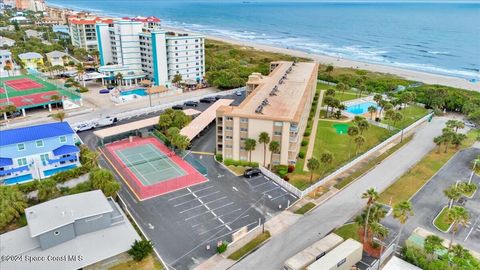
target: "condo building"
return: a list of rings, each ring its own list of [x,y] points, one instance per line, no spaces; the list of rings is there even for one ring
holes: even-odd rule
[[[154,85],[168,85],[176,74],[182,75],[182,79],[199,81],[203,79],[205,73],[204,36],[169,32],[160,28],[160,19],[153,17],[138,17],[133,19],[127,18],[116,20],[110,25],[106,23],[97,23],[96,28],[101,67],[99,71],[114,81],[116,74],[121,73],[126,85],[136,84],[143,78],[150,79]]]
[[[97,50],[97,37],[95,25],[97,23],[104,23],[111,24],[113,19],[96,17],[87,16],[80,14],[77,16],[73,16],[68,18],[68,20],[72,45],[76,47],[85,49],[89,51]]]
[[[250,153],[245,150],[244,143],[247,138],[255,139],[257,143],[256,149],[251,152],[251,160],[263,164],[264,156],[264,147],[258,143],[259,134],[267,131],[272,141],[278,141],[280,145],[280,153],[272,155],[272,160],[270,160],[271,154],[268,149],[265,155],[265,165],[271,164],[275,165],[282,164],[295,164],[301,144],[302,137],[305,130],[316,89],[317,80],[318,64],[312,63],[298,63],[282,61],[271,63],[270,73],[267,77],[257,72],[250,75],[246,86],[246,99],[238,106],[224,106],[217,109],[216,128],[216,152],[222,155],[224,159],[243,160],[248,160]]]

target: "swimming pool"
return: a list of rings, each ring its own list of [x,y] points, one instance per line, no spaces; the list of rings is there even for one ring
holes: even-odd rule
[[[25,175],[19,176],[11,178],[8,179],[4,181],[5,186],[6,185],[15,184],[31,180],[33,179],[31,174],[27,174]]]
[[[146,96],[148,95],[146,91],[146,89],[142,88],[138,88],[140,89],[134,89],[125,91],[121,91],[120,94],[122,96],[131,95],[135,94],[136,95],[142,96]]]
[[[47,176],[47,177],[60,172],[75,168],[78,167],[75,165],[70,165],[62,167],[46,170],[44,171],[44,175]]]
[[[374,106],[378,110],[379,107],[378,106],[375,102],[364,102],[358,104],[347,106],[347,107],[346,111],[352,114],[359,115],[363,114],[368,113],[368,109],[370,106]]]

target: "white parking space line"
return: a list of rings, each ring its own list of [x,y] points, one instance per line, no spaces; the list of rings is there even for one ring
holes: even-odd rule
[[[267,194],[267,193],[275,190],[280,188],[278,186],[274,188],[266,191],[264,192],[263,193],[263,194]]]
[[[253,188],[256,188],[263,185],[271,183],[268,181],[257,185],[252,185]]]
[[[477,224],[480,220],[480,214],[475,221],[473,225],[465,238],[464,241],[467,241],[474,229],[475,229]],[[476,231],[479,231],[477,228]]]
[[[243,208],[239,208],[237,209],[236,209],[227,213],[221,215],[217,215],[219,216],[206,220],[208,221],[215,220],[217,219],[233,213],[239,211],[243,210],[241,209]],[[199,224],[195,224],[190,227],[194,228],[203,224],[205,223],[197,223]]]
[[[288,193],[287,193],[280,195],[271,199],[273,201],[277,199],[281,198],[288,195]]]
[[[204,206],[203,204],[198,204],[200,205],[197,205],[193,207],[187,209],[179,212],[181,214],[182,214],[191,210]]]
[[[190,193],[188,193],[181,195],[168,199],[168,201],[174,200],[180,198],[190,195],[192,195],[192,193],[188,192]]]
[[[194,192],[198,192],[208,189],[215,187],[212,185],[213,186],[208,186],[198,190],[192,191]]]
[[[217,191],[206,195],[200,196],[196,196],[194,195],[195,198],[187,201],[184,201],[184,202],[173,205],[175,207],[177,207],[190,202],[198,200],[196,199],[198,198],[202,198],[215,194],[220,193],[220,191]],[[193,196],[193,193],[192,194]]]
[[[203,212],[199,214],[189,217],[183,220],[186,220],[184,221],[190,220],[197,217],[208,213],[212,213],[213,215],[213,211],[216,210],[220,209],[222,208],[233,204],[233,202],[231,202],[229,203],[224,205],[210,210],[208,211]]]

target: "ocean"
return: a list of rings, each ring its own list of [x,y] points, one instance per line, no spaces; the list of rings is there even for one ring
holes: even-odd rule
[[[48,3],[77,9],[86,9],[113,16],[157,16],[162,20],[162,25],[223,37],[254,42],[269,45],[336,57],[394,66],[409,69],[464,78],[480,80],[480,2],[439,3],[425,2],[420,3],[382,2],[299,2],[253,1],[218,1],[124,0],[48,0]]]

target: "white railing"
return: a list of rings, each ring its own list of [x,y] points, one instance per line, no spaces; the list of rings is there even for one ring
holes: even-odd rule
[[[117,113],[116,112],[115,116],[119,121],[127,119],[156,112],[161,111],[176,105],[183,105],[184,102],[191,101],[199,101],[200,99],[208,97],[223,96],[234,94],[237,91],[244,91],[245,87],[235,89],[212,93],[201,96],[194,97],[187,99],[173,102],[164,104],[156,105],[155,106],[138,109]],[[101,118],[95,118],[90,120],[75,123],[71,123],[72,128],[81,124],[88,124],[100,122]]]
[[[387,139],[381,143],[372,148],[368,151],[346,164],[322,179],[318,180],[315,184],[302,191],[281,178],[274,173],[265,168],[260,167],[260,169],[264,175],[268,177],[287,190],[300,198],[302,198],[306,196],[322,185],[326,182],[332,179],[345,172],[370,155],[375,152],[381,149],[395,140],[402,136],[402,132],[398,132]],[[424,122],[434,114],[430,113],[415,122],[403,130],[403,133],[406,133]]]

